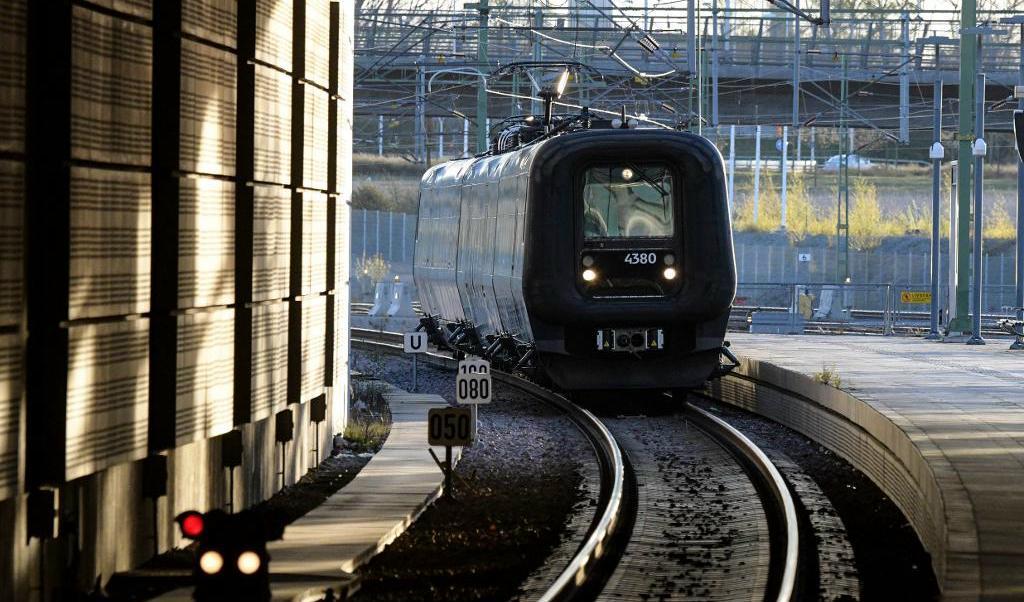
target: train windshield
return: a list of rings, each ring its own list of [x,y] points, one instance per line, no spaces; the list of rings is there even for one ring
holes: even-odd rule
[[[672,175],[665,164],[636,164],[627,162],[614,165],[603,165],[591,167],[584,172],[583,183],[583,210],[584,238],[589,239],[614,238],[669,238],[673,233]]]

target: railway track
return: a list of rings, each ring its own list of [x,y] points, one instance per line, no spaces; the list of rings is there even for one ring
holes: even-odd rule
[[[744,539],[714,523],[716,511],[708,512],[709,523],[687,526],[674,518],[671,527],[708,534],[721,531],[724,537],[671,541],[670,530],[664,529],[664,505],[704,501],[690,499],[677,486],[657,491],[647,483],[655,470],[631,442],[628,448],[641,462],[636,473],[614,434],[622,431],[622,420],[605,421],[564,397],[517,376],[495,371],[494,378],[558,407],[568,415],[592,443],[601,466],[601,493],[597,511],[582,544],[551,584],[537,597],[539,601],[648,598],[651,591],[671,589],[687,596],[687,589],[666,578],[666,571],[654,570],[645,575],[638,573],[636,563],[656,566],[658,561],[667,564],[697,566],[711,558],[700,551],[692,558],[693,545],[714,546]],[[687,403],[685,416],[687,424],[693,424],[698,446],[707,450],[709,468],[726,464],[724,482],[736,483],[731,503],[762,509],[750,527],[758,532],[756,552],[749,562],[762,564],[763,579],[755,580],[750,599],[785,601],[796,599],[800,543],[797,507],[782,476],[766,455],[744,435],[713,414]],[[402,354],[402,334],[352,328],[351,339],[353,346],[396,354]],[[732,581],[745,579],[746,556],[738,554],[733,562],[737,570],[717,571],[713,587],[728,590]],[[453,369],[458,362],[437,352],[420,355],[430,364]],[[733,559],[733,549],[723,552],[727,559]],[[709,571],[698,571],[695,575],[703,579]]]

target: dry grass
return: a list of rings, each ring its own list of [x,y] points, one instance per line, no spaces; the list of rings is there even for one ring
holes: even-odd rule
[[[813,379],[817,382],[837,388],[841,388],[842,380],[837,370],[835,365],[827,366],[823,363],[821,371],[817,372],[813,375]]]
[[[926,187],[928,202],[905,201],[897,207],[883,202],[884,197],[892,194],[891,189],[880,186],[879,179],[873,176],[851,177],[849,226],[851,248],[865,252],[877,248],[886,238],[905,236],[929,236],[931,229],[930,184]],[[787,204],[787,233],[792,243],[800,244],[809,236],[835,235],[837,190],[834,183],[822,194],[813,195],[808,191],[809,175],[797,172],[788,177]],[[779,229],[781,214],[780,192],[775,181],[777,175],[763,171],[761,177],[760,198],[758,218],[754,220],[752,199],[753,179],[737,180],[737,202],[734,220],[735,230],[749,232],[773,232]],[[987,197],[984,226],[985,237],[990,240],[1011,239],[1015,236],[1015,217],[1009,212],[1007,200],[997,194]],[[947,233],[949,228],[949,175],[947,169],[943,177],[942,205],[940,213],[940,232]],[[909,175],[919,168],[909,166],[899,168]]]

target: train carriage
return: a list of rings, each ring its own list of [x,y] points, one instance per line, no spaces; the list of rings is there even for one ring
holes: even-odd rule
[[[707,139],[687,132],[636,128],[583,118],[580,127],[544,128],[531,140],[501,135],[486,156],[448,162],[428,170],[421,182],[414,274],[428,326],[439,345],[488,356],[511,348],[513,360],[532,363],[563,389],[661,389],[699,387],[720,367],[724,336],[736,284],[731,230],[721,154]]]

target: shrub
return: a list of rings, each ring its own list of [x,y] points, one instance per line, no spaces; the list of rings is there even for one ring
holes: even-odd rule
[[[381,447],[390,430],[391,416],[385,395],[386,388],[384,384],[378,381],[353,381],[351,388],[351,409],[349,422],[343,435],[356,452],[376,451]]]
[[[828,367],[823,362],[821,371],[814,374],[813,379],[819,383],[832,386],[839,389],[842,381],[835,365]]]
[[[353,189],[352,204],[353,208],[357,209],[376,210],[403,213],[416,213],[418,206],[418,180],[391,178],[383,178],[378,180],[362,182]]]
[[[881,243],[883,237],[890,233],[891,229],[883,219],[878,199],[876,187],[864,178],[854,178],[850,193],[851,197],[849,221],[849,236],[851,246],[857,250],[870,250],[878,247]]]
[[[355,269],[358,278],[369,278],[372,283],[376,283],[384,281],[390,273],[391,269],[391,264],[384,259],[383,255],[378,253],[369,257],[363,256],[356,260]]]
[[[834,222],[820,213],[811,203],[806,187],[806,183],[803,174],[793,173],[788,182],[787,193],[787,234],[792,244],[800,244],[809,236],[834,234]]]

